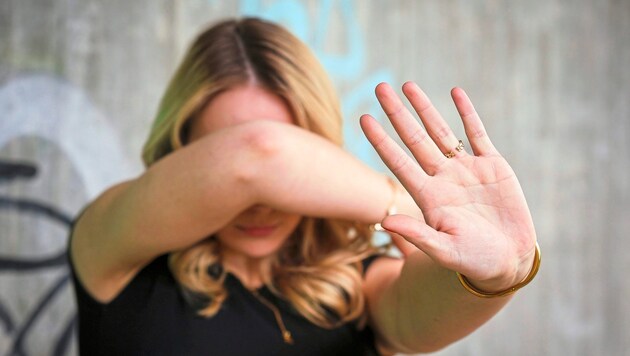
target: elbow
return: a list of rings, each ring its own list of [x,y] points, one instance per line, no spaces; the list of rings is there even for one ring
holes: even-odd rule
[[[411,354],[424,354],[433,353],[441,350],[452,344],[455,341],[448,338],[432,338],[415,336],[417,337],[408,337],[405,341],[401,340],[397,343],[392,345],[395,350],[400,353]]]
[[[278,163],[286,160],[286,144],[281,124],[258,120],[239,125],[239,133],[237,138],[239,150],[233,161],[234,174],[237,180],[244,184],[251,187],[265,181],[266,178],[280,173]]]
[[[284,124],[280,124],[262,120],[242,124],[242,131],[240,137],[241,143],[251,155],[264,159],[274,157],[282,151],[283,135],[282,131]]]
[[[418,342],[416,339],[415,342],[401,343],[396,343],[390,342],[387,346],[383,348],[385,354],[396,354],[400,353],[405,354],[424,354],[433,353],[441,350],[450,344],[441,344],[437,343],[433,344],[425,341]]]
[[[437,352],[447,347],[450,344],[436,344],[432,345],[430,344],[426,344],[419,347],[414,348],[414,353],[426,354],[431,353]]]

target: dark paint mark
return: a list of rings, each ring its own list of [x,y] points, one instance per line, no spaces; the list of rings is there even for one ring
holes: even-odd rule
[[[11,316],[9,312],[4,306],[1,301],[0,304],[0,320],[4,326],[5,330],[7,333],[11,333],[13,331],[14,327],[14,323]]]
[[[70,345],[71,340],[78,323],[78,319],[76,314],[74,314],[71,319],[67,324],[59,338],[53,352],[53,356],[61,356],[66,354]]]
[[[4,180],[12,180],[18,178],[30,178],[34,177],[37,173],[37,168],[35,165],[28,163],[14,163],[2,160],[4,161],[0,161],[0,183]]]
[[[9,209],[29,213],[34,213],[38,215],[43,215],[46,217],[61,223],[69,227],[72,223],[72,218],[68,215],[60,211],[56,208],[46,204],[46,203],[36,201],[28,199],[21,199],[1,196],[0,199],[0,209]]]
[[[61,291],[62,287],[70,281],[69,275],[65,274],[58,279],[53,286],[41,300],[40,300],[35,309],[27,319],[18,332],[13,344],[12,350],[10,351],[9,355],[26,355],[23,349],[23,344],[29,330],[44,310],[45,306],[52,302],[54,296]]]
[[[7,355],[16,356],[27,355],[23,347],[24,343],[32,326],[43,313],[54,298],[70,280],[69,272],[65,272],[53,285],[36,305],[22,326],[18,327],[13,340],[13,346]],[[58,209],[43,202],[26,199],[7,197],[0,197],[0,211],[5,210],[16,211],[22,214],[31,214],[60,223],[69,230],[73,222],[72,218]],[[10,257],[0,257],[0,272],[26,272],[38,269],[48,269],[56,267],[68,267],[68,262],[66,248],[56,255],[35,259],[29,259]],[[37,166],[28,163],[0,161],[0,183],[23,179],[29,179],[37,175]],[[76,312],[71,318],[55,343],[53,355],[60,356],[67,353],[72,337],[77,325],[77,317]],[[8,334],[13,333],[15,326],[10,314],[5,306],[0,301],[0,320]]]

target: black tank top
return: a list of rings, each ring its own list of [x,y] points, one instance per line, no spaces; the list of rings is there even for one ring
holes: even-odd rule
[[[375,348],[373,333],[368,326],[359,331],[355,323],[349,323],[334,329],[326,329],[316,326],[300,315],[285,301],[274,296],[265,286],[257,292],[277,307],[288,330],[292,333],[294,344],[288,344],[284,342],[273,312],[243,286],[235,276],[228,274],[225,283],[229,295],[216,315],[209,318],[198,316],[195,309],[186,302],[167,264],[167,254],[157,258],[140,271],[115,299],[106,304],[100,303],[89,294],[78,279],[70,257],[70,262],[79,314],[79,350],[81,355],[266,355],[379,355]],[[364,260],[364,272],[375,258]]]

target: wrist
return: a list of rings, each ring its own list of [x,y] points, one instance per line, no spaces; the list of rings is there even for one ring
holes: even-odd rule
[[[526,278],[534,263],[535,251],[533,250],[522,258],[517,267],[513,269],[512,273],[507,273],[506,275],[484,280],[479,280],[471,278],[466,278],[470,284],[478,289],[489,292],[498,292],[510,288]]]
[[[398,194],[398,186],[394,180],[390,177],[386,177],[389,186],[391,191],[391,197],[388,205],[386,209],[384,214],[383,219],[388,216],[392,215],[397,214],[398,210],[396,205]],[[378,231],[385,231],[380,222],[372,225],[372,229]]]
[[[519,289],[530,283],[536,275],[539,269],[540,263],[540,250],[537,242],[534,251],[528,255],[533,255],[533,257],[527,257],[523,260],[529,261],[529,267],[524,274],[519,267],[519,272],[512,278],[498,279],[479,281],[470,280],[461,274],[457,273],[458,278],[463,287],[469,292],[479,297],[488,298],[504,296],[514,293]]]

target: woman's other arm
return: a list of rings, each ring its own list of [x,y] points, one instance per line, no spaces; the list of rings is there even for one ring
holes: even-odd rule
[[[377,261],[367,274],[365,286],[371,321],[378,334],[381,344],[395,351],[410,352],[427,352],[439,349],[467,335],[488,320],[508,302],[511,297],[480,298],[468,292],[458,281],[456,272],[461,273],[478,289],[489,293],[503,291],[520,282],[532,268],[535,254],[536,235],[531,216],[519,183],[512,169],[491,143],[479,118],[466,94],[460,89],[453,89],[452,96],[463,122],[466,134],[472,147],[472,154],[456,149],[458,140],[424,93],[414,83],[407,83],[402,89],[424,124],[424,130],[388,85],[377,86],[377,97],[397,132],[416,160],[412,160],[370,116],[361,118],[364,132],[383,160],[406,188],[421,209],[425,220],[420,220],[402,215],[389,216],[381,223],[384,228],[403,237],[407,242],[404,252],[407,256],[404,262],[387,260]]]

